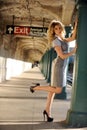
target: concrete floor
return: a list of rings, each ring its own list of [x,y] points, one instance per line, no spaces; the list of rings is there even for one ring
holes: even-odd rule
[[[24,73],[19,76],[11,78],[11,80],[6,81],[2,83],[0,83],[0,130],[41,130],[52,129],[50,130],[60,129],[64,130],[67,129],[62,126],[60,122],[64,120],[65,120],[67,113],[68,109],[70,108],[71,92],[72,87],[68,85],[67,86],[67,99],[65,100],[54,99],[53,105],[52,108],[52,116],[54,119],[54,121],[50,123],[48,122],[43,121],[43,114],[42,114],[45,107],[47,92],[40,91],[36,91],[36,92],[32,94],[29,89],[32,84],[33,86],[33,83],[38,83],[38,82],[42,85],[48,85],[48,84],[41,73],[39,69],[39,68],[36,67]],[[77,128],[80,130],[87,130],[87,128]],[[67,128],[70,130],[73,128]]]

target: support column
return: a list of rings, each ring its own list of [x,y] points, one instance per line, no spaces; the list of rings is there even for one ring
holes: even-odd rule
[[[52,50],[51,48],[48,52],[48,71],[47,78],[47,82],[50,83],[51,79],[50,81],[51,77],[50,79],[51,75],[51,70],[52,58],[52,51],[50,50]]]
[[[79,18],[78,24],[77,41],[78,46],[77,51],[76,60],[74,68],[74,74],[73,76],[74,80],[72,88],[72,96],[71,105],[69,110],[67,114],[67,118],[66,120],[67,124],[73,127],[87,127],[87,1],[85,4],[84,0],[83,0],[81,4],[81,0],[79,2],[78,10]]]
[[[7,80],[6,79],[6,70],[7,72],[6,67],[6,58],[2,57],[0,57],[0,82]]]
[[[49,62],[49,68],[48,77],[48,81],[50,84],[51,86],[52,84],[52,79],[51,81],[52,78],[51,77],[53,76],[52,69],[52,62],[56,57],[57,56],[56,53],[52,47],[49,51],[49,60],[48,58]]]

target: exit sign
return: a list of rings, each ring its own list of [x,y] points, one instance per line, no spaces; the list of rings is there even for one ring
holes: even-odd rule
[[[25,35],[29,35],[30,31],[30,28],[28,27],[24,27],[18,26],[20,27],[14,27],[14,34]]]
[[[6,28],[6,34],[11,34],[18,35],[22,35],[35,36],[45,36],[43,35],[47,32],[47,28],[46,27],[42,28],[44,27],[39,27],[25,26],[19,26],[7,25]]]
[[[29,35],[30,31],[30,27],[22,26],[15,26],[7,25],[6,29],[6,33],[9,34],[22,35]]]

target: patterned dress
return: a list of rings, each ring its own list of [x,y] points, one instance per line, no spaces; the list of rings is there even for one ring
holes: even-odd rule
[[[65,59],[61,59],[59,55],[58,57],[58,53],[57,55],[56,62],[54,68],[54,72],[53,76],[54,74],[53,79],[53,85],[51,86],[60,87],[65,87],[66,86],[67,78],[67,60],[68,62],[67,58]],[[67,53],[68,51],[68,47],[67,43],[63,41],[58,37],[56,35],[56,37],[53,41],[53,47],[60,46],[61,46],[63,53]]]

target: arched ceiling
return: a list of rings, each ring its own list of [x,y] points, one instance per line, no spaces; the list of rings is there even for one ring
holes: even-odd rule
[[[31,27],[29,26],[36,27],[45,27],[47,28],[52,19],[57,19],[64,23],[65,25],[69,25],[71,22],[72,15],[75,7],[75,0],[0,0],[0,31],[1,35],[6,35],[6,37],[10,37],[10,48],[15,50],[12,50],[14,54],[14,58],[32,62],[41,60],[41,58],[48,48],[48,43],[46,33],[45,33],[41,35],[40,33],[35,35],[26,35],[28,36],[22,35],[16,35],[6,34],[6,26],[9,25],[20,26],[24,26]]]

